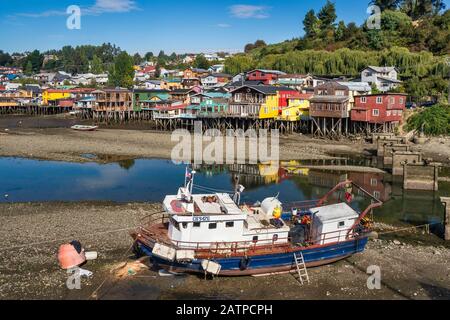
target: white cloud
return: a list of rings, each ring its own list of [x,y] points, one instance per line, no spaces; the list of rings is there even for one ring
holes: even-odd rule
[[[230,7],[230,11],[232,16],[237,18],[246,19],[252,18],[257,19],[264,19],[270,17],[268,11],[270,7],[265,6],[245,5],[241,4],[239,5],[234,5]]]
[[[100,15],[106,13],[123,13],[133,11],[139,9],[137,5],[135,0],[96,0],[94,4],[89,7],[81,8],[81,13],[85,15]],[[49,10],[44,12],[34,13],[20,13],[16,15],[18,16],[34,18],[40,18],[56,16],[62,16],[67,15],[66,10]]]
[[[229,24],[221,23],[217,25],[218,27],[223,28],[229,28],[232,26]]]
[[[102,14],[103,13],[120,13],[133,11],[138,9],[137,4],[136,6],[136,1],[132,0],[96,0],[95,5],[86,9],[82,10],[82,13]]]

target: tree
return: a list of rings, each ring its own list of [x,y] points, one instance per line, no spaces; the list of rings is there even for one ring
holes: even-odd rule
[[[207,69],[211,66],[210,65],[208,61],[205,57],[204,55],[197,55],[196,59],[194,61],[193,66],[196,68],[203,69]]]
[[[244,51],[247,53],[255,49],[259,48],[263,48],[267,46],[266,42],[263,40],[256,40],[254,44],[250,43],[245,46]]]
[[[370,4],[378,6],[381,10],[381,11],[388,10],[396,10],[399,6],[402,1],[403,0],[374,0],[370,2]]]
[[[131,88],[133,85],[134,73],[134,69],[133,58],[125,52],[121,52],[117,57],[110,71],[109,78],[109,84],[115,87],[120,87]]]
[[[28,61],[25,68],[24,73],[29,76],[33,74],[33,67],[32,62],[28,60]]]
[[[0,66],[6,66],[12,63],[13,61],[12,57],[8,54],[10,53],[6,53],[1,50],[0,51]]]
[[[335,37],[336,41],[342,41],[346,35],[347,28],[344,21],[340,21],[337,28],[335,33]]]
[[[320,27],[322,31],[325,31],[330,29],[334,29],[335,25],[335,22],[337,18],[335,4],[333,3],[329,0],[326,3],[319,12],[317,16],[320,22]]]
[[[257,40],[256,42],[255,40],[254,46],[255,48],[259,48],[266,47],[267,45],[265,41],[263,40]]]
[[[169,57],[171,61],[176,61],[178,57],[178,55],[174,52],[169,56],[171,57]]]
[[[311,10],[307,12],[303,21],[303,24],[306,37],[310,38],[314,37],[318,34],[319,30],[319,21],[316,16],[314,10]]]
[[[251,43],[247,44],[244,48],[244,52],[247,53],[248,53],[254,49],[255,49],[255,48],[253,43]]]
[[[161,69],[159,65],[156,65],[155,74],[155,78],[160,78],[161,74]]]
[[[136,53],[133,57],[133,62],[135,65],[139,65],[141,64],[143,59],[142,58],[139,53]]]
[[[144,57],[146,61],[151,61],[154,57],[154,56],[153,52],[147,52]]]
[[[91,72],[95,74],[99,74],[103,73],[104,69],[103,68],[103,64],[100,58],[96,55],[94,55],[91,64]]]
[[[438,15],[440,11],[446,8],[446,6],[443,0],[403,0],[403,2],[400,9],[413,19],[415,20],[420,19],[426,16]]]
[[[31,69],[32,73],[36,73],[40,71],[44,60],[43,55],[37,50],[35,50],[27,56],[23,62],[22,68],[25,69],[29,68],[29,63],[31,63]]]

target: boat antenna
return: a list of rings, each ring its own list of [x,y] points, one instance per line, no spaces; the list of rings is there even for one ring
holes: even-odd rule
[[[194,185],[194,177],[196,173],[196,171],[195,170],[191,171],[190,187],[189,193],[190,192],[192,198],[193,187]]]

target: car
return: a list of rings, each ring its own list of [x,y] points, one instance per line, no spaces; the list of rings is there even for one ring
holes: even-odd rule
[[[414,102],[410,102],[406,103],[406,108],[409,109],[413,109],[417,108],[417,104]]]
[[[437,102],[435,101],[427,101],[429,102],[424,102],[420,104],[420,107],[431,107],[437,104]]]

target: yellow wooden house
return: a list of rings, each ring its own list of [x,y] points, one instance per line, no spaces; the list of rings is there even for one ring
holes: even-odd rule
[[[63,99],[67,99],[71,97],[71,91],[69,90],[49,89],[43,91],[42,96],[43,105],[49,105],[50,102],[59,100]]]
[[[297,121],[304,117],[309,117],[310,104],[309,99],[311,99],[313,95],[311,94],[303,94],[300,93],[291,95],[288,99],[288,105],[289,106],[282,108],[280,117],[279,118],[280,120],[289,121]]]
[[[279,108],[278,101],[279,103],[278,95],[269,95],[266,97],[266,101],[263,105],[262,103],[260,110],[259,119],[273,119],[278,117],[279,113]]]

